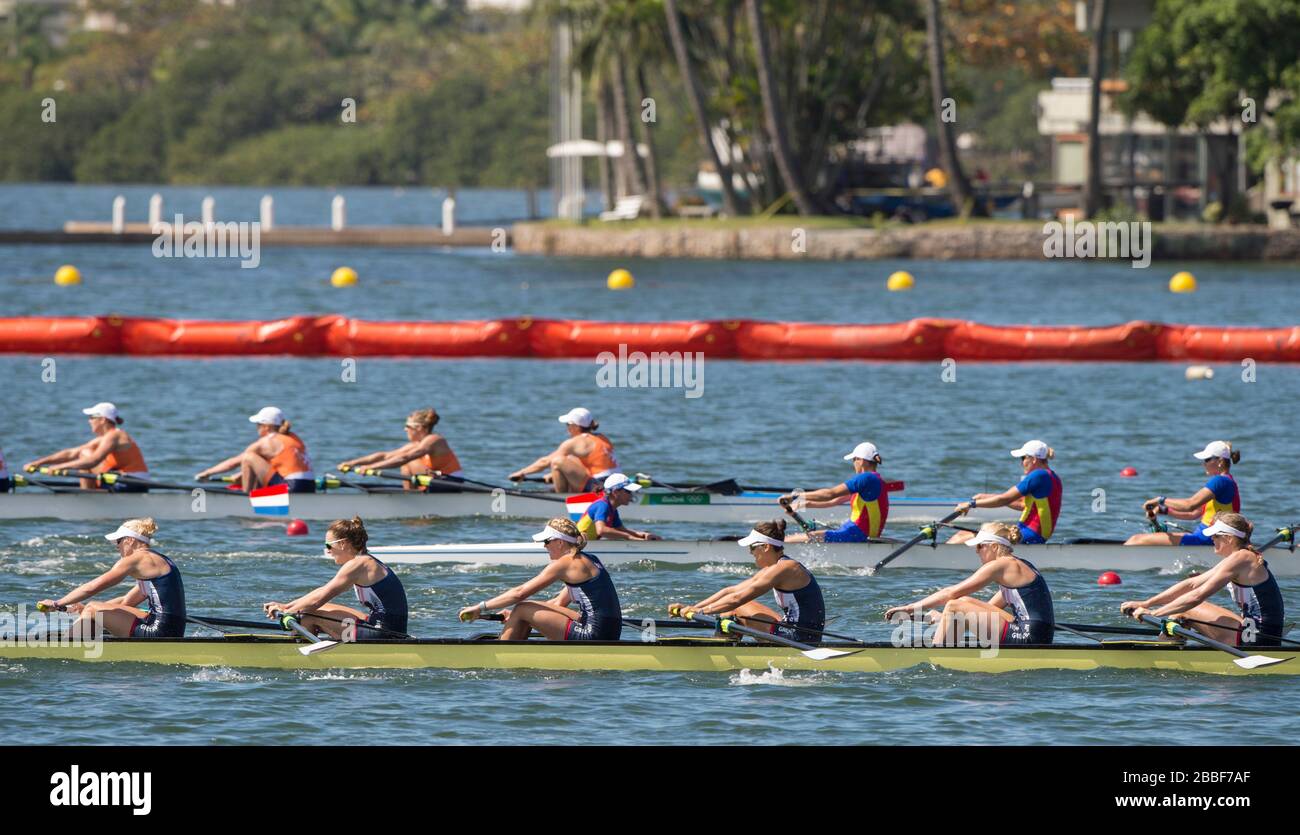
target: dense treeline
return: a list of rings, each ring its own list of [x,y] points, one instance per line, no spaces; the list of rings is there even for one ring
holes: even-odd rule
[[[546,182],[548,40],[544,25],[507,16],[469,17],[446,4],[372,0],[244,0],[232,7],[183,0],[93,3],[116,14],[124,30],[119,33],[78,33],[58,52],[40,36],[38,9],[21,6],[19,48],[0,64],[0,179],[45,180],[311,184],[426,183],[442,185],[512,186]],[[345,99],[355,101],[355,121],[346,120]]]

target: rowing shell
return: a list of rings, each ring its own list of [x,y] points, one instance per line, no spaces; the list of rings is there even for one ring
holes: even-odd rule
[[[1014,551],[1041,569],[1157,571],[1176,573],[1206,568],[1218,561],[1211,547],[1151,546],[1125,546],[1120,543],[1018,545]],[[604,540],[591,543],[585,550],[598,556],[606,564],[649,562],[681,564],[727,563],[753,565],[748,552],[733,541],[650,541]],[[399,564],[462,563],[526,566],[544,565],[549,557],[540,543],[518,542],[514,543],[416,545],[373,547],[371,552],[387,562]],[[889,543],[792,543],[785,548],[787,554],[813,567],[830,565],[851,568],[869,568],[899,546]],[[964,545],[939,545],[932,547],[922,545],[911,548],[881,573],[914,568],[945,569],[972,571],[979,563],[972,549]],[[1280,547],[1270,553],[1269,565],[1275,576],[1300,576],[1300,557]]]
[[[83,646],[37,646],[0,642],[0,658],[11,660],[55,659],[72,661],[153,663],[170,665],[294,669],[521,669],[559,671],[646,670],[718,672],[748,670],[812,670],[842,673],[877,673],[928,665],[952,670],[989,673],[1036,670],[1094,670],[1105,668],[1243,675],[1300,674],[1300,663],[1282,663],[1249,671],[1237,667],[1226,653],[1206,648],[1134,641],[1005,647],[993,651],[974,648],[896,647],[890,644],[822,644],[850,654],[819,662],[784,647],[716,640],[672,639],[654,641],[574,642],[450,640],[400,640],[348,643],[304,657],[297,649],[303,645],[282,637],[231,636],[210,638],[162,639],[105,639],[95,651]],[[1268,648],[1267,655],[1294,661],[1298,651]]]
[[[309,520],[331,520],[359,515],[364,519],[483,516],[500,518],[547,519],[567,514],[564,496],[540,491],[537,497],[501,493],[457,491],[431,493],[392,491],[366,493],[338,491],[312,494],[291,494],[287,516]],[[69,493],[0,493],[0,519],[57,519],[69,521],[150,517],[162,521],[196,520],[233,517],[267,519],[267,515],[254,513],[247,496],[215,488],[197,489],[193,492],[109,493],[103,492]],[[775,502],[780,494],[748,492],[734,495],[643,490],[634,503],[619,509],[625,521],[750,524],[782,516],[782,508]],[[917,498],[891,498],[890,523],[923,524],[948,513],[961,499]],[[806,517],[828,523],[841,523],[848,511],[844,506],[806,511]],[[968,517],[974,522],[1015,518],[1015,511],[977,509]]]

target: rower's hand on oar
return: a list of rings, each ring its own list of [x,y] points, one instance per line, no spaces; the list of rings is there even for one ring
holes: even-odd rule
[[[278,619],[278,613],[287,609],[286,605],[280,602],[274,601],[264,603],[263,608],[266,618],[274,619]]]
[[[1121,611],[1133,618],[1140,621],[1143,615],[1148,615],[1152,614],[1152,610],[1136,602],[1128,602],[1121,605]]]
[[[646,532],[639,532],[638,539],[642,541],[657,541],[662,540],[662,537],[656,534],[650,532]]]
[[[955,510],[964,516],[968,514],[974,507],[974,501],[965,501],[967,502],[962,502],[955,506]]]
[[[479,605],[472,605],[463,608],[459,611],[458,616],[459,620],[463,622],[472,622],[480,617]]]
[[[892,621],[900,614],[905,615],[908,619],[912,619],[915,607],[909,606],[897,606],[889,608],[884,614],[884,620],[888,621]]]
[[[72,607],[68,607],[60,606],[55,600],[46,599],[37,602],[36,607],[39,612],[72,611]],[[75,612],[79,612],[83,608],[81,604],[71,604],[75,608]]]
[[[352,467],[352,464],[344,462],[337,465],[336,468],[337,472],[346,473],[350,471]]]
[[[685,604],[677,603],[671,603],[667,608],[668,614],[672,617],[686,617],[687,613],[691,611],[690,607]]]

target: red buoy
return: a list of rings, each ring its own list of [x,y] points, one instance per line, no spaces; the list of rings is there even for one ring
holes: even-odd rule
[[[1099,576],[1097,581],[1098,585],[1106,586],[1113,585],[1118,585],[1122,584],[1122,580],[1118,574],[1112,571],[1106,571]]]
[[[1121,477],[1130,478],[1135,477],[1139,474],[1136,469],[1130,466],[1122,469],[1120,473]]]
[[[309,530],[306,522],[301,519],[294,519],[287,524],[285,531],[286,535],[291,536],[304,536],[308,534]]]

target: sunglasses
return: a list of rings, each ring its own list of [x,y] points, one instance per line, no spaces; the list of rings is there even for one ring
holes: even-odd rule
[[[344,542],[341,540],[327,540],[324,544],[325,550],[332,550],[334,545]]]

